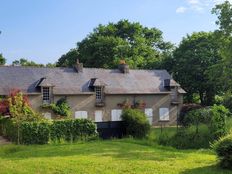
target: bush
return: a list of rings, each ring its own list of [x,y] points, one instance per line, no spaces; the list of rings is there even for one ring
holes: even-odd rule
[[[74,120],[68,119],[70,120],[61,120],[50,122],[46,121],[38,122],[22,122],[22,123],[19,128],[19,140],[20,144],[46,144],[48,143],[50,139],[55,142],[61,142],[61,140],[64,140],[70,142],[77,140],[87,140],[91,139],[96,138],[98,134],[97,135],[96,127],[95,123],[89,120],[85,119],[78,119]],[[6,137],[13,142],[18,142],[18,132],[17,125],[13,120],[9,119],[4,119],[0,121],[1,132],[0,130],[1,135],[5,136]]]
[[[232,93],[230,92],[228,92],[224,95],[223,100],[223,104],[226,108],[230,110],[231,114],[232,112]]]
[[[52,110],[53,110],[54,113],[59,115],[62,116],[69,117],[71,115],[71,111],[70,107],[67,102],[65,98],[60,98],[62,99],[58,100],[56,104],[52,104],[50,105]]]
[[[55,142],[59,142],[62,140],[64,140],[70,142],[78,140],[85,140],[93,138],[97,136],[97,132],[95,123],[89,120],[85,119],[76,119],[74,120],[70,119],[68,120],[60,120],[54,121],[52,125],[51,126],[51,140]]]
[[[147,119],[145,114],[139,110],[135,109],[128,109],[124,110],[121,117],[124,122],[124,127],[126,131],[126,134],[132,136],[136,138],[142,138],[146,136],[149,133],[150,129],[150,125]]]
[[[49,140],[50,124],[47,122],[23,122],[20,127],[20,132],[21,138],[20,140],[21,144],[47,144]]]
[[[184,104],[181,109],[180,113],[178,117],[178,124],[183,125],[181,126],[185,126],[189,123],[184,122],[187,121],[185,118],[187,114],[191,111],[196,110],[201,108],[203,107],[199,104],[191,103],[189,104]]]
[[[220,163],[219,163],[222,168],[225,168],[232,169],[232,133],[230,133],[230,134],[222,138],[221,137],[218,141],[217,140],[213,146],[214,151],[215,150],[220,161]]]

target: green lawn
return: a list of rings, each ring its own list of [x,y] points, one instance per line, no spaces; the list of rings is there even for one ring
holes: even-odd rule
[[[0,174],[11,173],[19,174],[22,173],[35,174],[60,173],[72,174],[81,173],[97,173],[95,174],[103,173],[128,174],[139,173],[172,174],[176,173],[187,174],[228,174],[232,172],[220,169],[216,167],[216,156],[209,150],[177,150],[172,148],[155,145],[150,145],[145,141],[126,139],[120,140],[95,141],[82,143],[69,144],[21,146],[11,145],[6,145],[0,146]]]

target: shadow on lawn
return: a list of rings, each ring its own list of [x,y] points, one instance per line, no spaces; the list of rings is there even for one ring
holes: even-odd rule
[[[2,158],[14,160],[18,160],[27,158],[46,157],[57,157],[90,155],[102,157],[107,157],[109,156],[113,158],[125,159],[132,160],[152,160],[161,161],[174,160],[177,158],[183,158],[191,152],[185,151],[187,152],[181,152],[175,151],[170,148],[165,148],[158,146],[149,146],[140,144],[136,144],[136,141],[132,142],[118,141],[113,140],[111,141],[97,141],[81,143],[71,144],[44,145],[23,146],[11,145],[3,147],[0,151],[0,158]]]
[[[182,174],[231,174],[232,172],[232,171],[223,169],[220,169],[218,166],[214,165],[212,166],[201,167],[197,168],[189,169],[183,172],[180,173]]]

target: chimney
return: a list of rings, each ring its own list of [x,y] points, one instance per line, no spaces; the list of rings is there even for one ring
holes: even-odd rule
[[[81,63],[80,64],[79,59],[76,60],[76,65],[74,65],[74,67],[78,73],[81,72],[79,73],[83,72],[83,63]]]
[[[126,64],[125,60],[120,60],[120,62],[118,66],[118,69],[121,71],[119,72],[125,73],[129,73],[129,65]]]

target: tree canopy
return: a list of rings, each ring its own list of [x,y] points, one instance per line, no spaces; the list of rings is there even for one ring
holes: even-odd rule
[[[218,37],[218,41],[221,43],[220,46],[220,51],[223,59],[222,60],[216,67],[215,65],[214,71],[216,71],[218,75],[214,76],[213,76],[215,80],[221,83],[222,88],[224,88],[224,90],[232,90],[232,5],[229,1],[225,1],[224,3],[217,5],[213,8],[212,13],[217,15],[218,21],[217,19],[216,23],[219,27],[219,30],[217,30]]]
[[[211,66],[219,62],[221,58],[219,53],[218,44],[214,37],[214,33],[208,32],[196,32],[188,36],[184,37],[179,46],[174,50],[173,54],[174,55],[163,61],[163,67],[167,69],[173,73],[174,77],[188,93],[186,94],[188,102],[192,102],[194,94],[198,94],[200,98],[201,104],[205,105],[209,105],[213,103],[213,101],[216,91],[216,87],[212,81],[210,80],[208,72]]]
[[[6,63],[6,59],[4,58],[2,54],[0,54],[0,65],[4,65]]]
[[[14,60],[12,63],[13,66],[27,66],[42,67],[46,67],[44,66],[49,67],[55,67],[55,64],[49,63],[45,65],[43,64],[39,64],[33,61],[27,60],[29,59],[22,58],[18,60]]]
[[[86,67],[111,68],[115,68],[118,64],[119,60],[124,59],[129,64],[131,68],[151,68],[159,62],[170,50],[173,46],[172,44],[163,40],[162,33],[159,29],[155,28],[150,28],[142,26],[139,22],[133,23],[127,20],[121,20],[116,23],[110,23],[107,25],[100,25],[96,28],[85,38],[80,42],[77,43],[77,48],[71,50],[67,53],[59,58],[57,65],[60,66],[72,66],[75,62],[78,57],[82,63],[83,62]]]

